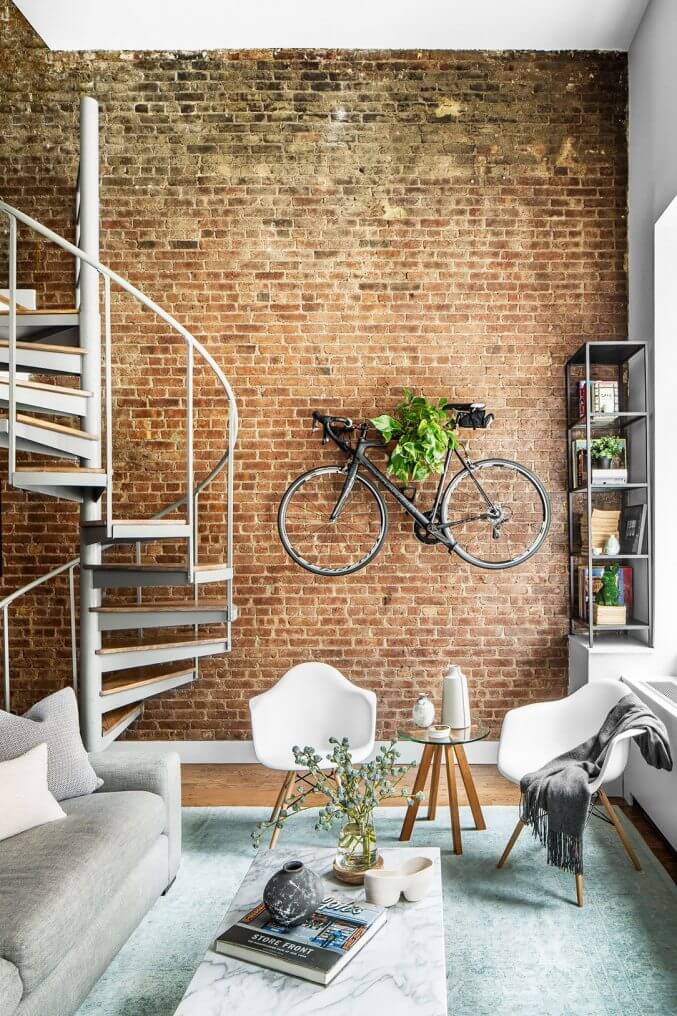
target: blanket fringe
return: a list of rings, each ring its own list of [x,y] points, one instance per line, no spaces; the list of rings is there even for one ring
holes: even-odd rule
[[[533,835],[546,849],[547,863],[574,874],[583,874],[583,851],[582,836],[564,833],[560,831],[554,831],[549,828],[548,813],[535,802],[530,803],[526,795],[522,794],[520,806],[520,815],[521,821],[531,828]]]

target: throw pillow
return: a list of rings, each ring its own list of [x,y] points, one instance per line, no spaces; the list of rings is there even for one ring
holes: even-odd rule
[[[89,794],[102,785],[90,763],[80,736],[77,700],[73,689],[69,687],[55,693],[37,703],[22,717],[0,710],[0,762],[15,758],[38,744],[46,743],[48,751],[48,788],[58,801]]]
[[[47,787],[48,755],[47,745],[43,743],[33,748],[26,753],[12,760],[0,763],[0,841],[4,840],[37,826],[67,817]]]

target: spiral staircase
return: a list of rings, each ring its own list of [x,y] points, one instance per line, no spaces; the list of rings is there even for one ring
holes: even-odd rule
[[[0,424],[0,445],[8,449],[8,483],[37,496],[80,503],[80,555],[1,599],[4,708],[11,708],[11,610],[16,601],[63,574],[68,578],[72,674],[79,701],[83,739],[89,752],[104,749],[142,715],[145,700],[196,681],[201,658],[229,652],[236,613],[233,603],[233,456],[238,426],[237,406],[231,386],[213,357],[179,322],[128,282],[99,261],[98,105],[87,97],[81,103],[80,137],[81,153],[76,198],[76,242],[72,244],[27,215],[0,200],[0,215],[7,219],[9,288],[0,297]],[[167,325],[185,343],[185,461],[181,496],[151,518],[118,518],[113,497],[114,446],[111,289],[121,289]],[[56,245],[74,258],[74,300],[70,309],[32,309],[17,286],[18,230],[26,231]],[[219,384],[224,400],[224,452],[208,474],[196,483],[194,472],[194,359],[205,362]],[[223,472],[226,480],[224,560],[199,563],[199,495]],[[162,546],[180,549],[177,561],[164,562]],[[120,564],[115,548],[126,548],[134,559]],[[143,561],[159,549],[162,563]],[[74,586],[79,571],[79,617]]]

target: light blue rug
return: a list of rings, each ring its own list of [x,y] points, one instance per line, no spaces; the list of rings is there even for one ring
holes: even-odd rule
[[[644,868],[641,874],[633,870],[612,827],[593,818],[586,833],[586,903],[582,911],[575,906],[574,877],[545,866],[543,851],[525,830],[504,870],[498,871],[495,865],[514,826],[516,808],[484,808],[488,831],[474,832],[468,810],[461,809],[464,855],[451,854],[448,810],[439,808],[437,823],[417,822],[411,843],[442,847],[448,984],[449,1016],[668,1016],[677,1012],[677,889],[630,823],[624,822]],[[120,953],[80,1010],[78,1016],[172,1016],[253,856],[249,835],[254,823],[267,813],[253,808],[184,809],[184,856],[178,879],[168,895],[160,900]],[[294,855],[293,844],[332,843],[330,835],[314,833],[314,811],[295,817],[283,832],[277,849],[281,862]],[[377,829],[381,845],[396,845],[404,811],[390,808],[378,812]]]

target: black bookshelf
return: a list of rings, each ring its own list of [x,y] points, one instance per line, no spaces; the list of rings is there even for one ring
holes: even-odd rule
[[[651,524],[650,434],[648,408],[648,368],[646,343],[626,340],[606,340],[584,343],[566,363],[565,373],[568,500],[569,604],[570,633],[584,637],[590,647],[609,634],[646,646],[653,646],[653,570]],[[621,510],[632,505],[646,505],[646,518],[642,543],[633,554],[594,554],[592,522],[593,508]],[[596,624],[594,620],[593,591],[593,569],[605,566],[612,562],[632,569],[632,603],[623,624]],[[607,435],[625,438],[625,466],[628,480],[608,483],[593,483],[592,440]],[[593,403],[593,390],[598,391],[598,383],[616,383],[617,404],[599,409]],[[587,568],[587,616],[582,616],[579,577],[580,567]],[[582,546],[580,538],[580,517],[587,518],[587,547]]]

